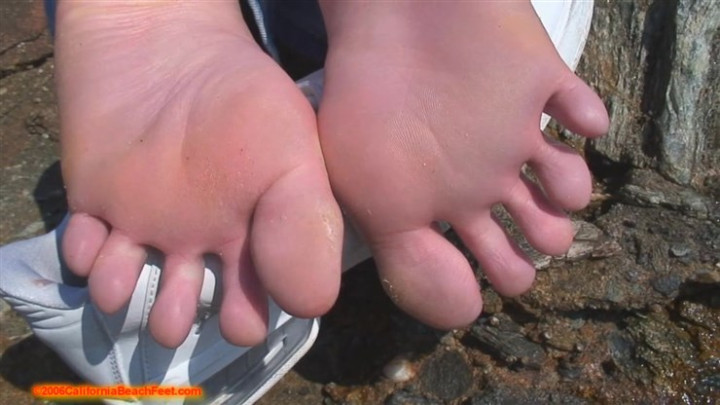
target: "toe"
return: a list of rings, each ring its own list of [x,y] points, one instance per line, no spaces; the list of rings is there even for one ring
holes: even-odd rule
[[[340,211],[332,196],[326,175],[321,168],[300,167],[276,182],[261,198],[255,210],[251,238],[252,258],[262,284],[279,306],[292,315],[307,318],[323,315],[336,301],[340,283],[343,224]]]
[[[374,240],[371,244],[380,273],[382,283],[387,293],[399,307],[423,322],[437,328],[448,329],[465,326],[476,319],[483,307],[478,284],[466,258],[438,232],[428,227]]]
[[[117,311],[128,302],[136,285],[138,277],[146,260],[146,251],[144,247],[137,244],[119,231],[113,230],[102,247],[93,265],[89,275],[88,284],[91,298],[98,308],[105,313],[111,314]]]
[[[549,140],[541,145],[529,163],[538,177],[545,193],[551,202],[561,208],[569,210],[578,210],[583,208],[589,203],[592,189],[591,175],[584,160],[571,148],[554,140]]]
[[[501,224],[487,212],[473,221],[463,221],[457,224],[453,223],[453,227],[466,245],[473,253],[482,267],[487,277],[497,291],[505,296],[514,296],[522,294],[530,288],[534,280],[535,270],[530,261],[505,232]]]
[[[201,258],[187,258],[176,255],[169,255],[164,262],[159,292],[149,317],[149,329],[156,341],[165,346],[171,348],[178,347],[186,338],[196,317],[198,300],[204,275],[204,266]]]
[[[256,275],[251,262],[249,252],[245,249],[239,254],[232,254],[241,249],[230,249],[222,253],[223,265],[222,288],[223,294],[220,312],[220,328],[222,336],[230,343],[240,346],[253,346],[263,341],[268,332],[268,307],[266,293],[262,287]]]
[[[77,276],[87,277],[103,245],[108,237],[108,230],[105,224],[98,219],[89,215],[81,213],[76,213],[71,216],[62,239],[62,251],[64,259],[70,270],[74,272]]]
[[[568,77],[546,103],[545,112],[554,118],[572,132],[589,137],[598,137],[607,133],[609,126],[609,118],[603,102],[589,86],[571,72],[568,71]]]
[[[505,204],[507,209],[532,246],[543,253],[553,255],[560,255],[565,253],[572,242],[573,234],[572,224],[565,213],[550,203],[545,196],[540,188],[522,175],[516,186]]]

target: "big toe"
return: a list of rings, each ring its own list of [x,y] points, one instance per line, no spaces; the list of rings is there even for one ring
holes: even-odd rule
[[[340,211],[331,193],[326,174],[322,168],[309,165],[297,168],[275,182],[260,199],[254,213],[251,237],[252,258],[261,283],[281,308],[293,315],[306,318],[322,315],[334,304],[339,290],[343,226]]]
[[[465,326],[475,320],[482,310],[482,301],[478,284],[466,258],[438,232],[428,227],[374,239],[371,244],[383,286],[390,297],[400,308],[426,324],[443,329],[450,329]]]

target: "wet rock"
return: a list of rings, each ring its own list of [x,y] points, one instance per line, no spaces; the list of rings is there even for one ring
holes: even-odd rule
[[[504,362],[512,366],[523,367],[527,367],[533,369],[539,369],[544,361],[546,356],[541,346],[529,340],[522,332],[521,326],[517,324],[508,316],[504,314],[499,314],[494,318],[498,322],[492,322],[488,319],[481,319],[476,326],[471,327],[471,335],[480,342],[494,355],[498,357]]]
[[[623,250],[635,255],[637,264],[652,267],[656,272],[662,273],[670,267],[677,274],[678,262],[685,264],[692,260],[714,263],[720,256],[720,221],[695,219],[681,213],[656,208],[638,209],[625,205],[619,204],[614,206],[605,214],[598,218],[596,224],[621,245]],[[628,227],[624,224],[631,215],[636,226]],[[687,260],[670,260],[679,257]],[[695,272],[707,271],[699,268]]]
[[[550,404],[575,405],[588,404],[588,402],[580,398],[567,394],[553,392],[549,392],[532,389],[525,389],[518,387],[513,387],[513,389],[503,388],[493,388],[471,398],[468,405],[489,405],[506,404],[521,405]]]
[[[537,274],[535,286],[526,294],[515,299],[527,311],[539,316],[545,311],[615,310],[623,308],[628,309],[633,308],[638,309],[645,308],[650,304],[656,302],[665,302],[670,300],[658,293],[648,294],[648,290],[653,291],[647,284],[649,276],[646,270],[636,266],[624,256],[611,260],[590,263],[586,262],[558,267],[553,267]],[[628,282],[628,274],[632,274],[634,282]]]
[[[670,248],[670,252],[671,256],[676,258],[680,258],[688,256],[691,252],[691,249],[686,245],[682,243],[677,243],[679,244],[672,245]]]
[[[611,119],[609,136],[589,142],[590,155],[596,155],[618,164],[644,168],[653,168],[674,182],[700,188],[707,184],[714,184],[719,175],[720,156],[717,152],[720,129],[720,115],[716,112],[720,101],[720,67],[714,57],[720,48],[720,10],[714,0],[693,0],[661,1],[640,0],[631,2],[596,2],[593,25],[579,69],[580,74],[594,83],[605,97]]]
[[[702,269],[697,272],[691,276],[690,280],[695,283],[709,285],[720,284],[720,266],[716,265],[716,269]]]
[[[469,405],[481,405],[508,404],[510,403],[519,405],[532,404],[536,403],[530,395],[524,395],[521,393],[515,391],[501,390],[490,390],[471,398]]]
[[[656,206],[662,206],[699,218],[718,218],[720,209],[716,200],[698,193],[692,189],[674,184],[664,179],[658,174],[650,170],[641,170],[637,169],[630,172],[627,183],[619,190],[618,194],[623,201],[629,204],[649,207]]]
[[[451,349],[460,347],[461,345],[459,342],[457,337],[453,331],[449,331],[445,335],[441,337],[438,343],[448,349]]]
[[[706,400],[709,400],[720,398],[720,358],[713,358],[708,360],[700,366],[697,373],[692,380],[692,386],[693,396],[697,396],[696,403],[712,403]]]
[[[503,305],[502,299],[493,289],[488,289],[483,292],[483,312],[489,314],[494,314],[502,311]]]
[[[376,393],[372,388],[366,385],[364,386],[344,386],[333,383],[328,383],[323,388],[323,393],[325,396],[325,403],[349,405],[362,405],[373,402],[377,402]]]
[[[574,364],[564,359],[562,359],[559,364],[557,370],[558,374],[565,379],[570,380],[576,380],[580,378],[583,374],[583,369],[582,365]]]
[[[537,274],[535,286],[529,292],[510,301],[522,304],[523,309],[539,317],[546,311],[564,311],[605,310],[615,311],[646,310],[653,305],[667,306],[680,294],[689,294],[696,290],[707,289],[720,282],[720,271],[713,266],[720,258],[720,250],[717,245],[720,237],[720,222],[689,217],[678,212],[655,208],[640,208],[617,203],[594,222],[604,232],[605,237],[616,242],[621,248],[621,252],[614,256],[598,259],[554,265]],[[672,258],[669,253],[674,245],[691,252],[681,259]],[[695,264],[700,259],[704,265]]]
[[[682,371],[697,365],[697,357],[692,337],[684,330],[670,321],[666,315],[653,313],[645,317],[637,317],[629,320],[626,333],[633,342],[633,356],[639,366],[645,368],[651,373],[655,380],[664,381],[670,379]]]
[[[579,342],[577,332],[573,329],[568,320],[563,318],[563,319],[552,322],[541,324],[539,328],[541,332],[541,336],[545,344],[555,349],[568,352],[575,350],[576,346]]]
[[[406,391],[407,390],[401,390],[394,393],[386,400],[385,405],[440,405],[441,402],[421,396],[421,395]]]
[[[712,395],[696,394],[695,388],[698,384],[711,388],[714,381],[712,370],[701,375],[702,365],[695,343],[696,339],[672,321],[666,313],[652,313],[647,316],[637,316],[626,319],[627,329],[616,331],[608,335],[607,346],[610,358],[602,363],[603,371],[615,380],[629,379],[645,387],[652,387],[651,398],[656,398],[655,403],[712,403]],[[664,394],[666,398],[661,400]]]
[[[684,300],[678,303],[675,308],[673,315],[679,320],[675,322],[691,335],[697,349],[699,359],[720,359],[720,285],[716,285],[715,287],[691,294],[686,295]]]
[[[557,262],[574,262],[589,258],[603,258],[617,255],[621,250],[620,246],[612,239],[607,237],[603,231],[589,222],[577,219],[571,220],[574,231],[573,241],[566,254],[555,256],[550,256],[539,252],[533,248],[516,225],[508,212],[501,206],[495,206],[492,211],[506,229],[510,235],[532,262],[534,267],[539,270],[545,269]]]
[[[621,251],[621,247],[613,240],[607,237],[601,229],[594,225],[588,222],[580,220],[574,220],[572,224],[575,232],[572,243],[567,253],[563,255],[555,257],[542,254],[531,249],[526,243],[522,244],[525,249],[533,261],[534,266],[539,270],[545,269],[551,265],[553,261],[567,261],[571,262],[578,261],[588,258],[595,258],[593,259],[615,256]]]
[[[669,274],[653,279],[651,282],[652,287],[657,291],[663,295],[667,297],[676,297],[682,282],[682,278],[675,274]]]
[[[688,301],[682,301],[679,305],[679,315],[684,319],[694,324],[702,327],[710,331],[714,331],[720,333],[720,311],[709,308],[705,305],[699,303]]]
[[[422,387],[424,391],[444,401],[450,401],[462,397],[470,389],[473,384],[473,378],[471,368],[462,355],[456,351],[446,351],[430,359],[425,364],[421,370],[419,378]]]
[[[583,57],[578,67],[579,74],[593,83],[605,100],[611,120],[609,134],[605,137],[591,142],[589,146],[591,152],[596,152],[615,162],[625,162],[636,165],[644,164],[649,160],[641,153],[643,140],[640,135],[645,124],[641,106],[643,95],[643,62],[647,55],[642,43],[645,17],[650,1],[639,1],[614,3],[596,2],[593,21]]]
[[[624,333],[619,331],[615,331],[608,336],[607,341],[607,346],[610,356],[609,363],[605,363],[606,372],[610,373],[616,370],[621,370],[628,374],[632,374],[633,369],[637,367],[633,357],[634,349],[634,343],[631,338]],[[635,380],[644,379],[645,375],[643,372],[641,376],[635,374]]]
[[[656,128],[660,144],[660,172],[681,184],[689,184],[697,177],[705,177],[708,173],[702,173],[703,169],[717,168],[720,158],[711,148],[718,148],[720,128],[717,107],[720,102],[720,67],[715,56],[720,48],[720,8],[714,0],[683,0],[675,3],[676,10],[669,9],[667,16],[675,28],[663,31],[673,45],[673,51],[669,58],[657,64],[656,74],[667,78],[665,89],[657,89],[664,92],[664,104],[656,106],[659,117]],[[661,48],[658,52],[667,52]]]
[[[563,257],[565,260],[578,260],[590,257],[595,258],[601,258],[613,256],[621,250],[620,246],[613,240],[608,238],[600,228],[586,221],[573,221],[573,225],[575,232],[573,242],[568,251]]]

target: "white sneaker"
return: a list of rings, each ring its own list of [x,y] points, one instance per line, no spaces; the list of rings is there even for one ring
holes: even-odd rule
[[[146,326],[149,313],[156,295],[161,270],[151,257],[143,269],[129,304],[117,314],[109,316],[97,310],[90,300],[85,282],[71,274],[61,261],[59,241],[65,228],[64,223],[58,229],[39,237],[11,244],[0,249],[0,296],[25,318],[37,336],[57,353],[79,375],[96,385],[139,385],[156,384],[180,386],[201,385],[205,388],[206,402],[214,404],[252,404],[283,376],[308,350],[318,334],[319,319],[299,319],[286,314],[270,301],[269,335],[265,343],[254,347],[237,347],[226,342],[219,334],[216,292],[220,290],[217,269],[206,268],[198,319],[184,343],[176,349],[166,349],[153,340]],[[573,69],[577,66],[589,30],[593,5],[592,0],[548,1],[537,0],[532,3],[563,60]],[[370,257],[370,252],[352,228],[348,224],[343,253],[343,269],[347,269]],[[303,91],[316,105],[322,95],[322,74],[321,70],[298,82]],[[543,117],[542,128],[550,117]]]
[[[203,384],[206,398],[224,398],[230,389],[235,400],[230,403],[252,403],[289,370],[309,348],[317,335],[319,323],[317,319],[300,319],[289,316],[271,302],[270,309],[269,335],[265,343],[251,348],[231,345],[220,336],[213,295],[216,288],[213,270],[206,269],[198,319],[184,343],[176,349],[168,349],[156,343],[150,335],[146,324],[156,292],[161,271],[151,258],[143,269],[129,304],[116,314],[109,316],[99,311],[89,299],[88,290],[83,280],[73,275],[60,261],[60,243],[65,227],[64,222],[58,229],[39,237],[5,246],[0,251],[0,295],[25,318],[37,336],[58,354],[76,373],[96,385],[116,385],[139,386],[151,383],[179,386]]]

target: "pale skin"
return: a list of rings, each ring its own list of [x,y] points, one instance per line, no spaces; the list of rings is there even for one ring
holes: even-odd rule
[[[219,2],[79,3],[61,2],[58,11],[57,76],[61,121],[63,170],[72,215],[62,244],[66,262],[78,275],[88,276],[90,296],[100,310],[111,314],[127,303],[146,257],[146,245],[166,254],[159,294],[150,314],[149,327],[157,341],[169,347],[180,345],[195,319],[197,301],[202,282],[204,254],[218,254],[223,264],[223,297],[220,312],[221,333],[228,341],[242,346],[260,343],[267,332],[267,294],[291,314],[306,317],[320,316],[334,303],[339,287],[342,222],[340,212],[331,192],[320,149],[313,110],[290,78],[254,43],[241,18],[236,1]]]
[[[339,288],[342,221],[333,192],[369,242],[390,295],[406,312],[435,327],[452,328],[472,322],[482,309],[479,289],[465,258],[432,227],[436,220],[449,221],[480,261],[499,292],[514,296],[530,288],[535,270],[489,214],[493,204],[504,203],[533,245],[552,255],[566,251],[573,232],[563,210],[583,208],[590,196],[590,175],[582,159],[567,148],[545,140],[538,128],[540,113],[546,111],[576,133],[597,137],[607,130],[607,115],[598,97],[561,63],[528,2],[456,2],[450,7],[428,2],[321,2],[330,40],[326,89],[318,119],[290,79],[253,42],[235,1],[189,2],[78,3],[61,1],[58,11],[57,59],[64,173],[72,215],[63,242],[63,254],[72,271],[88,277],[91,297],[101,311],[114,313],[128,301],[150,245],[165,254],[160,292],[149,319],[150,330],[157,341],[171,348],[183,342],[195,318],[205,253],[219,255],[223,264],[223,298],[220,315],[221,332],[232,344],[253,345],[267,334],[267,294],[293,316],[317,316],[330,309]],[[542,189],[521,177],[520,168],[526,161],[537,171]]]
[[[538,127],[543,110],[575,133],[594,138],[607,132],[608,118],[603,103],[591,89],[567,68],[555,51],[529,1],[393,2],[321,2],[329,37],[325,91],[319,113],[319,129],[326,163],[335,195],[370,243],[385,289],[400,308],[432,326],[449,329],[466,325],[475,319],[483,308],[480,292],[466,258],[432,226],[437,221],[448,221],[479,261],[496,291],[512,297],[530,289],[535,273],[532,265],[491,214],[491,206],[503,203],[535,249],[548,254],[562,254],[569,248],[574,232],[564,211],[581,209],[590,201],[591,176],[583,159],[566,146],[546,140]],[[539,177],[541,188],[521,175],[521,168],[527,162]]]

